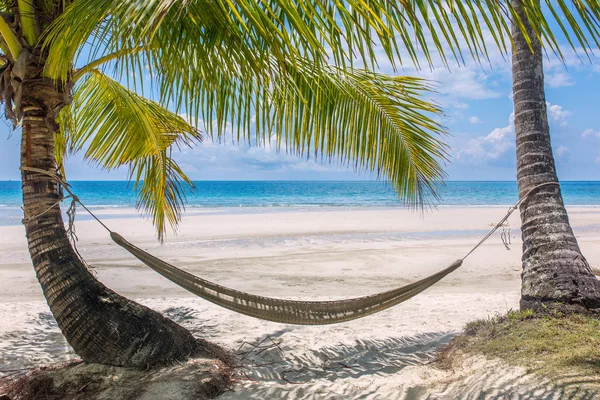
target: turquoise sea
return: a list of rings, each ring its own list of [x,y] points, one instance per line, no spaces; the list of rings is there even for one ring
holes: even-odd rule
[[[333,182],[313,181],[200,181],[195,183],[197,189],[186,192],[186,206],[189,212],[201,209],[205,212],[226,213],[277,211],[293,208],[302,210],[326,207],[349,207],[353,208],[370,207],[402,207],[390,185],[375,181],[339,181]],[[503,206],[515,204],[517,198],[517,182],[481,181],[474,182],[458,181],[449,181],[439,188],[440,199],[431,203],[437,206]],[[72,185],[73,189],[84,203],[95,208],[128,208],[135,207],[135,196],[130,183],[122,181],[73,181]],[[19,223],[22,216],[20,206],[21,202],[20,181],[0,181],[0,225],[11,225]],[[561,183],[566,205],[600,205],[600,181],[567,181]]]

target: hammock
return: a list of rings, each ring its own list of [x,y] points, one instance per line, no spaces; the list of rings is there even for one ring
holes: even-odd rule
[[[21,169],[48,175],[57,180],[72,198],[72,208],[78,203],[98,222],[109,232],[113,241],[152,269],[179,286],[204,299],[220,306],[245,315],[276,322],[301,325],[325,325],[358,319],[392,307],[413,297],[430,287],[461,266],[465,258],[485,242],[534,191],[541,187],[551,185],[559,185],[558,182],[548,182],[540,184],[530,189],[480,241],[461,259],[457,260],[448,267],[421,280],[399,288],[373,295],[344,300],[328,301],[302,301],[279,299],[255,295],[228,288],[211,282],[188,273],[148,253],[127,241],[120,235],[111,230],[81,202],[59,175],[48,171],[30,167],[21,167]],[[50,208],[59,204],[62,198]]]
[[[111,232],[111,237],[115,243],[122,247],[149,267],[174,283],[202,298],[220,306],[245,315],[276,322],[301,325],[323,325],[337,323],[357,319],[384,310],[407,300],[428,288],[462,265],[462,259],[456,261],[446,268],[437,273],[411,284],[392,290],[373,295],[344,300],[330,301],[298,301],[273,298],[255,295],[224,287],[193,275],[153,256],[127,241],[117,233]]]

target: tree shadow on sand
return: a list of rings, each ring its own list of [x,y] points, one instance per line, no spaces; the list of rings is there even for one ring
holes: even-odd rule
[[[456,371],[440,371],[433,362],[439,349],[452,340],[456,332],[434,332],[380,339],[359,339],[321,347],[301,337],[301,330],[286,328],[264,335],[252,343],[244,342],[236,352],[239,366],[235,369],[238,382],[233,392],[224,394],[223,399],[375,399],[599,399],[600,390],[589,387],[594,383],[588,377],[564,376],[559,380],[543,379],[531,373],[526,373],[497,361],[476,362]],[[51,362],[67,361],[76,357],[66,342],[50,313],[42,312],[33,317],[26,330],[6,332],[0,335],[0,370],[28,368]],[[217,337],[223,334],[223,327],[216,321],[205,320],[197,310],[185,307],[172,307],[163,311],[166,315],[189,328],[199,337]],[[429,365],[428,379],[407,380],[403,370],[408,367]]]
[[[289,399],[308,398],[331,399],[546,399],[595,399],[600,397],[597,389],[581,386],[584,382],[576,377],[552,381],[496,361],[481,361],[458,371],[437,369],[436,364],[431,364],[440,348],[449,343],[456,333],[448,332],[436,332],[376,340],[361,340],[313,349],[292,349],[287,347],[281,337],[288,330],[281,330],[265,336],[255,343],[244,343],[237,352],[240,363],[237,374],[240,384],[232,393],[224,395],[225,399]],[[421,374],[428,379],[416,379],[398,375],[405,367],[430,365],[429,372]]]
[[[567,399],[590,400],[600,398],[600,388],[595,381],[586,378],[573,376],[563,376],[559,378],[543,378],[532,373],[515,374],[515,368],[497,361],[493,361],[486,364],[486,368],[479,368],[459,375],[458,379],[438,385],[436,396],[427,398],[453,398],[457,396],[466,399],[493,399],[560,400]]]
[[[6,332],[0,335],[0,376],[6,375],[17,370],[36,367],[42,364],[61,362],[67,361],[78,357],[67,343],[51,313],[47,311],[38,313],[28,321],[27,329]]]
[[[236,353],[240,360],[240,367],[250,379],[266,382],[275,381],[294,383],[303,383],[322,378],[332,381],[348,378],[358,378],[366,375],[393,374],[408,366],[428,363],[434,358],[436,349],[450,341],[455,334],[446,332],[434,333],[425,333],[408,337],[391,338],[380,340],[368,340],[358,339],[351,343],[344,343],[334,346],[327,346],[316,349],[303,349],[302,353],[287,348],[279,338],[287,330],[281,330],[265,336],[257,343],[244,343]]]

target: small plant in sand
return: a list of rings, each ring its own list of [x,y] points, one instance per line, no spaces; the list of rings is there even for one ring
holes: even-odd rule
[[[505,315],[483,320],[474,321],[466,325],[464,334],[454,339],[448,347],[438,356],[444,366],[451,366],[457,354],[475,355],[480,354],[490,358],[499,358],[511,364],[524,367],[527,371],[551,378],[555,384],[600,384],[600,359],[598,351],[600,347],[600,314],[564,312],[564,306],[557,304],[555,308],[547,308],[537,313],[531,310],[511,311]]]

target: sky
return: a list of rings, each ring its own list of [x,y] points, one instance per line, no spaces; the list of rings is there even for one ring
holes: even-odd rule
[[[379,71],[392,74],[417,76],[434,80],[437,92],[431,99],[439,103],[445,111],[441,123],[447,127],[449,134],[446,140],[450,148],[450,158],[445,166],[448,180],[516,180],[514,129],[512,122],[512,109],[510,63],[497,51],[491,51],[489,65],[480,65],[468,59],[465,66],[451,66],[450,71],[440,64],[431,69],[418,70],[407,64],[403,69],[395,72],[382,56]],[[600,180],[600,59],[582,61],[576,53],[565,46],[565,64],[552,55],[544,61],[548,110],[552,141],[558,174],[561,180]],[[174,157],[192,180],[360,180],[373,178],[369,173],[359,172],[337,165],[326,165],[276,151],[274,147],[253,147],[214,143],[209,139],[193,148],[175,152]],[[21,134],[19,129],[13,131],[8,123],[0,123],[0,180],[19,180],[19,145]],[[73,155],[67,161],[67,177],[71,180],[119,180],[127,178],[127,170],[104,171],[82,159],[81,155]]]

